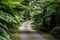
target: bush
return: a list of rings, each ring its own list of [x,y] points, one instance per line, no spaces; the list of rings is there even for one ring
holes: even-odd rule
[[[55,27],[51,32],[54,37],[60,38],[60,27]]]

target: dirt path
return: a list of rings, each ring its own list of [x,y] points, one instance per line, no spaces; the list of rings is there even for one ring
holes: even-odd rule
[[[23,23],[22,24],[20,28],[20,39],[18,40],[48,40],[46,39],[41,35],[35,32],[36,31],[32,29],[31,26],[32,21],[27,21]]]

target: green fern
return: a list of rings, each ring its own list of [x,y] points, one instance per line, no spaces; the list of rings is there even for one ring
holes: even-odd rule
[[[0,35],[0,40],[7,40],[7,39],[1,36]]]
[[[0,35],[4,37],[8,40],[10,40],[10,36],[8,34],[4,29],[0,27],[2,35]]]

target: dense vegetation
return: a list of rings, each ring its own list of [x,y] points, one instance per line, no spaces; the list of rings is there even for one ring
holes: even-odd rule
[[[58,37],[56,38],[60,38],[60,32],[59,34],[60,30],[60,17],[59,19],[60,15],[60,0],[0,0],[0,40],[12,40],[9,35],[16,32],[18,28],[18,27],[22,22],[28,20],[32,20],[30,19],[34,20],[34,24],[33,22],[34,26],[34,30],[35,29],[39,31],[43,31],[47,33],[47,32],[53,34],[53,36]]]
[[[11,0],[0,0],[0,40],[11,40],[10,36],[9,36],[11,33],[15,33],[16,32],[18,27],[21,23],[23,20],[24,22],[23,16],[21,15],[24,15],[20,13],[23,13],[19,11],[21,10],[22,12],[23,8],[25,11],[25,7],[22,6],[24,5],[19,4],[24,0],[13,0],[15,1]]]
[[[34,6],[32,8],[34,13],[36,13],[33,17],[35,21],[33,24],[34,24],[34,29],[38,29],[36,30],[41,31],[47,32],[53,34],[54,37],[60,38],[60,32],[59,34],[60,30],[60,17],[59,19],[60,15],[60,0],[36,0],[31,2],[35,4],[31,4]]]

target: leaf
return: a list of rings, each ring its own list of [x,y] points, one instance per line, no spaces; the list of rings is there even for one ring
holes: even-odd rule
[[[0,35],[0,40],[7,40],[7,39],[1,36]]]

